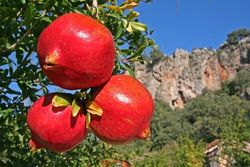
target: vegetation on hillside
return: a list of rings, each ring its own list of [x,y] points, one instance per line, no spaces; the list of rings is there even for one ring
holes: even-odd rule
[[[221,140],[223,151],[220,153],[222,158],[224,154],[229,156],[229,162],[233,166],[246,166],[250,165],[250,153],[244,150],[246,144],[250,139],[250,101],[245,100],[240,97],[240,93],[247,87],[250,87],[250,82],[246,82],[250,79],[250,74],[248,70],[241,70],[234,81],[229,82],[224,85],[223,89],[215,92],[206,91],[201,95],[185,104],[185,108],[181,110],[177,109],[173,110],[167,105],[158,101],[156,103],[156,110],[152,125],[153,134],[151,143],[144,148],[148,151],[149,157],[147,154],[143,155],[144,159],[136,162],[142,166],[148,166],[145,164],[157,164],[157,166],[181,166],[188,167],[199,165],[197,166],[202,166],[207,163],[205,153],[206,146],[211,142],[217,139]]]
[[[249,29],[241,28],[243,29],[239,29],[232,32],[228,34],[226,42],[227,40],[228,44],[235,44],[237,43],[242,39],[250,35],[250,31]]]

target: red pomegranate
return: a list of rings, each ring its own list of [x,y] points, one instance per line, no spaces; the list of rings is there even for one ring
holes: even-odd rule
[[[140,138],[147,138],[150,134],[150,123],[153,113],[154,109],[154,105],[153,100],[150,94],[146,88],[138,81],[130,76],[124,75],[115,75],[104,85],[98,88],[94,94],[93,102],[99,107],[103,110],[102,116],[92,115],[90,126],[94,134],[104,141],[113,144],[119,144],[126,143],[135,139]]]
[[[111,76],[113,70],[115,58],[115,47],[113,38],[111,32],[103,25],[94,19],[83,14],[75,13],[68,13],[59,17],[43,30],[39,37],[37,49],[40,64],[43,71],[52,82],[58,86],[67,89],[81,89],[99,86],[108,80]]]
[[[59,94],[54,93],[52,94],[48,94],[38,99],[31,107],[28,112],[27,117],[27,123],[29,128],[31,132],[31,140],[29,141],[29,145],[31,149],[44,148],[54,152],[64,152],[68,151],[72,149],[76,146],[81,143],[81,142],[85,137],[87,133],[85,116],[81,108],[76,117],[72,117],[72,106],[70,105],[63,107],[55,107],[52,104],[52,100],[54,96]],[[68,97],[66,98],[71,98],[72,95],[64,94],[63,95]]]

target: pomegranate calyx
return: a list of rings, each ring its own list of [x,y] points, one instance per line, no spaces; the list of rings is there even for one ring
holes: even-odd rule
[[[144,129],[142,133],[138,136],[139,139],[148,140],[150,140],[151,134],[151,132],[150,127],[148,127]]]
[[[72,116],[75,117],[76,117],[79,112],[81,108],[79,102],[80,104],[79,100],[78,100],[75,98],[72,103],[71,106],[72,104]]]
[[[58,93],[60,94],[56,94],[53,98],[52,101],[52,105],[55,107],[68,107],[66,106],[71,105],[72,101],[72,99],[66,94]]]
[[[77,91],[77,93],[76,91],[74,95],[79,99],[87,99],[87,95],[86,92],[81,92]]]
[[[33,151],[31,152],[36,151],[41,148],[39,144],[31,138],[28,143],[28,145],[30,149],[30,151]]]
[[[87,111],[89,113],[95,115],[102,116],[103,112],[103,111],[96,103],[92,101],[88,101],[86,105]]]
[[[86,116],[86,128],[88,129],[90,125],[91,119],[91,115],[88,111],[87,113]]]
[[[49,70],[47,69],[52,69],[53,67],[57,65],[58,53],[59,52],[55,51],[51,54],[48,54],[45,58],[45,62],[44,60],[45,65],[43,65],[43,68]]]

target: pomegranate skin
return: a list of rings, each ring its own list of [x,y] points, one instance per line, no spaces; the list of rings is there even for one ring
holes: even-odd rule
[[[81,89],[99,86],[108,80],[111,76],[113,70],[115,59],[115,46],[112,34],[106,27],[94,19],[83,14],[75,13],[68,13],[59,17],[43,30],[39,37],[37,48],[38,56],[41,67],[46,76],[56,85],[66,89]]]
[[[121,144],[129,142],[135,139],[149,137],[144,135],[150,135],[149,129],[150,123],[153,113],[154,109],[154,105],[152,97],[148,91],[140,82],[133,78],[129,76],[125,75],[115,75],[104,85],[98,88],[94,94],[93,102],[97,104],[103,111],[102,116],[93,115],[91,119],[90,127],[94,134],[104,141],[108,143],[115,144]]]
[[[76,117],[72,117],[72,108],[70,105],[66,107],[56,107],[52,106],[52,99],[57,94],[53,93],[54,94],[48,94],[44,96],[39,98],[31,107],[28,112],[27,117],[27,123],[29,128],[31,132],[31,140],[29,141],[29,145],[31,149],[44,148],[54,152],[64,152],[68,151],[72,149],[82,142],[82,140],[86,137],[87,133],[85,116],[82,109],[81,109]]]

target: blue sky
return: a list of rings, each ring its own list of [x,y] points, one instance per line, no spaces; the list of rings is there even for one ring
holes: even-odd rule
[[[211,48],[217,48],[227,39],[227,34],[239,28],[250,28],[250,0],[153,0],[153,2],[145,4],[141,3],[135,10],[140,13],[139,21],[147,24],[149,29],[154,31],[152,37],[159,46],[162,51],[167,54],[170,54],[176,50],[176,48],[182,48],[190,51],[194,48],[204,47]]]

